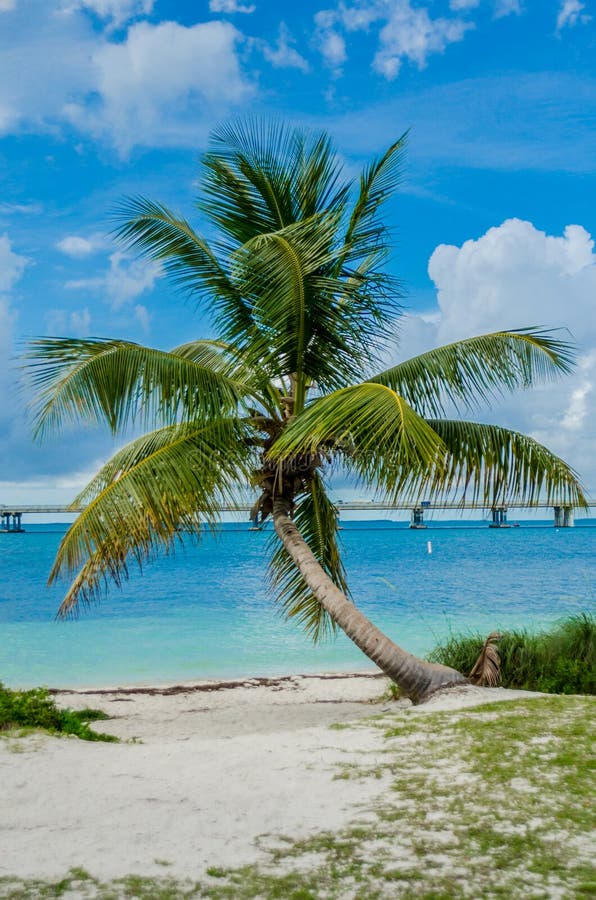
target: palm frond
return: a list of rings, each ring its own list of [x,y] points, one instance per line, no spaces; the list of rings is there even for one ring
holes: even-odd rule
[[[584,507],[586,499],[576,473],[560,458],[529,436],[495,425],[481,424],[467,421],[430,419],[427,423],[440,438],[447,451],[442,463],[425,481],[426,488],[437,496],[458,493],[467,499],[493,505],[510,501],[529,505],[538,501],[548,504],[558,503]]]
[[[555,332],[527,329],[497,332],[459,341],[429,351],[399,364],[371,378],[372,382],[388,385],[402,395],[423,416],[444,416],[448,403],[460,409],[469,409],[505,391],[528,387],[538,382],[551,380],[571,370],[574,356],[573,348],[569,343],[554,336]]]
[[[201,524],[218,521],[220,504],[234,500],[238,484],[248,484],[252,459],[245,441],[245,427],[237,419],[229,418],[196,425],[179,424],[159,429],[129,443],[105,465],[73,502],[73,507],[85,506],[62,540],[50,577],[53,582],[60,576],[77,574],[60,607],[59,616],[65,616],[75,611],[79,603],[87,604],[99,598],[110,580],[119,586],[128,576],[129,559],[141,566],[159,552],[170,551],[183,530],[196,533]]]
[[[480,654],[468,676],[473,683],[480,686],[496,687],[499,683],[501,670],[501,659],[496,645],[502,636],[499,632],[492,632],[486,640]]]
[[[272,371],[277,364],[280,373],[304,373],[308,382],[315,382],[320,390],[333,390],[360,379],[383,336],[383,330],[390,318],[389,281],[372,271],[379,261],[373,253],[354,270],[342,270],[337,274],[339,218],[334,214],[315,216],[276,232],[260,235],[247,243],[235,255],[234,276],[244,295],[250,298],[255,325],[259,336],[242,349],[254,360],[254,367],[268,357],[267,368]]]
[[[142,197],[130,197],[123,201],[116,210],[115,217],[120,224],[114,232],[122,244],[130,249],[137,250],[152,259],[159,262],[174,284],[201,300],[208,300],[207,309],[221,326],[220,330],[222,338],[232,341],[251,335],[254,329],[249,305],[234,283],[225,264],[220,261],[218,255],[185,219],[178,217],[164,206]],[[227,256],[227,248],[222,248],[221,257]]]
[[[203,194],[198,207],[226,233],[241,245],[258,235],[277,231],[319,212],[342,209],[349,187],[339,183],[341,166],[326,134],[312,135],[277,121],[247,117],[238,121],[224,124],[213,133],[211,150],[203,157]]]
[[[327,495],[321,476],[315,475],[308,487],[308,492],[299,498],[293,518],[297,527],[318,561],[335,584],[349,597],[349,592],[338,543],[337,511]],[[315,643],[336,630],[334,624],[318,600],[309,589],[300,572],[279,540],[274,536],[271,542],[272,555],[269,567],[270,581],[286,618],[297,620]]]
[[[382,243],[387,231],[386,226],[376,218],[381,205],[394,195],[402,177],[407,131],[386,150],[382,156],[372,161],[361,174],[360,180],[359,193],[353,206],[344,242],[347,252],[344,262],[348,259],[369,251],[372,243]]]
[[[183,355],[151,349],[132,342],[91,338],[44,338],[32,341],[28,355],[30,376],[38,392],[33,412],[36,424],[36,434],[40,435],[68,420],[94,422],[106,421],[114,433],[136,419],[171,422],[181,415],[186,418],[220,416],[224,412],[233,410],[241,398],[250,392],[248,386],[213,364],[213,354],[206,350],[198,361]]]
[[[444,450],[443,442],[434,429],[423,419],[393,390],[381,384],[364,383],[336,391],[311,403],[289,426],[270,451],[271,457],[281,462],[298,454],[316,454],[326,449],[332,454],[343,456],[346,463],[365,485],[379,487],[393,498],[406,491],[414,491],[419,479],[440,466]]]
[[[236,383],[241,385],[245,395],[255,401],[271,416],[275,417],[282,407],[281,397],[283,393],[277,385],[272,382],[267,369],[262,363],[262,359],[251,360],[254,355],[223,341],[200,339],[188,342],[170,350],[172,354],[205,366],[226,376]]]

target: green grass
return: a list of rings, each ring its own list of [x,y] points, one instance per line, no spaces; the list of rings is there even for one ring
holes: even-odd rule
[[[0,683],[0,733],[33,728],[42,729],[54,734],[65,734],[74,735],[84,740],[113,742],[119,740],[114,736],[93,731],[90,727],[89,722],[110,718],[103,712],[95,709],[71,710],[58,708],[46,689],[38,688],[26,691],[11,690]]]
[[[374,761],[365,753],[351,767],[338,766],[337,773],[378,782],[378,801],[359,812],[348,826],[335,832],[316,832],[305,838],[271,834],[258,839],[262,863],[234,868],[211,866],[200,879],[190,881],[169,876],[147,877],[137,874],[105,883],[77,869],[56,882],[0,878],[0,897],[16,900],[72,896],[112,900],[195,900],[394,900],[463,900],[480,897],[487,900],[576,900],[596,896],[596,874],[590,840],[596,828],[596,815],[592,798],[596,791],[594,757],[594,698],[552,696],[454,711],[419,714],[390,713],[372,718],[368,725],[380,735]]]
[[[596,694],[596,621],[593,616],[583,613],[563,621],[547,632],[532,633],[526,630],[504,632],[498,647],[501,658],[502,685],[506,687],[561,694]],[[432,661],[445,664],[467,674],[472,668],[481,650],[486,636],[476,635],[467,636],[454,636],[447,643],[434,649],[429,657]]]

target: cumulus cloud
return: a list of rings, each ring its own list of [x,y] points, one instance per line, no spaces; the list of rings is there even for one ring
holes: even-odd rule
[[[316,43],[321,54],[326,64],[335,69],[339,68],[347,58],[345,40],[337,28],[340,18],[336,13],[330,10],[322,10],[315,15]]]
[[[179,126],[186,127],[185,120],[226,106],[240,104],[253,91],[242,75],[235,46],[243,37],[230,23],[215,21],[187,27],[171,21],[155,25],[145,22],[137,23],[129,29],[126,40],[120,43],[105,42],[95,51],[93,59],[97,77],[96,86],[100,99],[94,107],[86,103],[71,104],[66,107],[67,115],[74,124],[99,136],[108,133],[123,153],[137,143],[167,142],[172,132],[179,137]]]
[[[154,5],[154,0],[73,0],[66,0],[62,8],[64,12],[71,12],[77,9],[83,9],[93,13],[100,18],[110,20],[113,26],[117,27],[134,18],[148,15],[152,12]]]
[[[523,9],[521,0],[496,0],[495,4],[494,15],[496,19],[502,18],[512,14],[521,15]]]
[[[451,10],[456,11],[461,11],[475,8],[479,6],[481,0],[450,0],[449,6]]]
[[[354,4],[341,3],[337,9],[322,10],[315,16],[316,38],[320,51],[327,62],[336,68],[346,60],[345,40],[341,32],[369,31],[374,24],[379,28],[379,45],[373,61],[373,67],[381,74],[390,80],[396,77],[404,60],[415,64],[420,68],[425,66],[430,55],[443,52],[449,44],[462,40],[466,32],[474,27],[472,22],[461,18],[431,17],[426,7],[413,7],[410,0],[365,0],[365,2]],[[472,0],[452,0],[452,9],[467,10],[478,4]]]
[[[16,0],[0,0],[0,13],[7,12],[14,10],[16,6]]]
[[[24,6],[20,5],[0,30],[0,135],[16,132],[24,128],[37,130],[52,131],[63,116],[62,109],[66,97],[73,93],[86,94],[93,90],[92,52],[99,39],[86,16],[80,14],[54,15],[48,5],[33,1]]]
[[[134,308],[134,312],[135,318],[141,329],[145,334],[149,333],[151,317],[149,312],[145,306],[141,304],[137,304]]]
[[[100,249],[105,241],[99,236],[94,236],[90,239],[75,235],[69,235],[57,242],[56,246],[58,250],[68,256],[75,258],[85,258]]]
[[[579,23],[585,23],[590,20],[590,16],[581,13],[585,8],[585,3],[580,0],[562,0],[559,12],[557,18],[556,28],[559,33],[563,28],[575,26]]]
[[[29,0],[26,9],[19,7],[11,18],[11,26],[0,30],[0,135],[26,130],[59,132],[66,123],[93,137],[103,139],[125,156],[134,145],[155,146],[194,145],[207,134],[214,120],[253,96],[255,86],[242,71],[239,54],[244,37],[231,23],[222,21],[201,22],[188,27],[169,20],[154,24],[148,21],[135,22],[118,40],[110,30],[99,31],[79,3],[58,15],[42,0]],[[142,9],[139,5],[130,4],[121,11]],[[117,5],[101,7],[116,12]]]
[[[10,291],[16,283],[21,277],[24,270],[29,261],[27,257],[17,254],[12,248],[10,237],[5,233],[0,238],[0,294]]]
[[[253,4],[243,4],[236,1],[238,0],[210,0],[209,5],[210,11],[218,13],[231,14],[241,13],[246,14],[250,14],[254,12],[257,7]]]
[[[592,236],[580,225],[568,225],[561,236],[548,235],[529,222],[512,219],[461,246],[439,245],[429,260],[429,273],[437,289],[438,313],[432,317],[412,316],[405,324],[402,344],[408,356],[457,339],[496,330],[527,327],[564,328],[559,337],[575,342],[578,349],[577,367],[573,375],[507,399],[499,405],[498,420],[530,434],[564,457],[580,472],[588,488],[596,490],[596,463],[593,452],[596,436],[596,258]]]
[[[417,64],[420,69],[425,66],[429,55],[443,52],[448,45],[462,40],[466,32],[474,27],[471,22],[460,19],[452,19],[442,18],[432,19],[425,8],[413,8],[408,0],[404,0],[396,5],[386,24],[380,32],[380,48],[374,59],[374,68],[389,79],[396,77],[404,59]]]
[[[91,317],[90,310],[86,306],[85,308],[71,311],[60,309],[51,310],[45,317],[45,323],[47,332],[53,335],[83,337],[90,335]]]
[[[92,291],[100,294],[109,302],[112,309],[116,310],[133,301],[142,294],[153,289],[156,280],[161,274],[161,268],[159,264],[138,259],[131,259],[124,251],[116,251],[109,256],[109,269],[99,276],[67,281],[65,287],[70,290],[77,291]]]
[[[280,68],[297,68],[306,72],[309,68],[307,61],[292,45],[293,41],[285,23],[281,23],[279,31],[279,36],[275,49],[263,42],[262,51],[265,59],[275,67]]]

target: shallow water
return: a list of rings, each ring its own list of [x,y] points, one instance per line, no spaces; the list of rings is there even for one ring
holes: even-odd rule
[[[366,668],[371,665],[343,635],[314,647],[293,622],[284,622],[267,592],[264,557],[271,533],[248,531],[244,525],[227,525],[216,538],[206,535],[198,545],[189,541],[172,557],[160,559],[132,575],[122,590],[114,589],[100,605],[81,612],[79,619],[60,622],[53,620],[65,586],[46,588],[46,579],[65,526],[29,526],[26,534],[0,535],[0,680],[9,685],[90,686]],[[421,531],[410,531],[404,524],[386,522],[346,523],[342,533],[347,571],[354,599],[365,613],[391,637],[411,652],[423,655],[452,632],[547,626],[557,619],[595,607],[596,526],[590,522],[571,529],[554,529],[550,522],[500,530],[487,529],[486,524],[440,523]]]

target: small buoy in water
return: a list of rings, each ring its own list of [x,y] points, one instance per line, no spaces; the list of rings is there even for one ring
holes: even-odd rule
[[[432,543],[433,542],[429,541],[427,543],[427,550],[429,555],[432,554]]]

